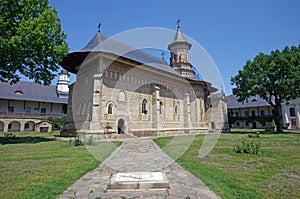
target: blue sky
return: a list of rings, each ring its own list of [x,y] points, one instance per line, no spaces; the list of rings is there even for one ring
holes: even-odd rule
[[[67,41],[69,45],[70,52],[82,49],[97,31],[97,26],[99,21],[102,23],[101,32],[109,36],[112,36],[121,32],[135,28],[152,27],[166,28],[176,30],[176,22],[177,18],[182,19],[181,24],[181,29],[183,33],[195,40],[207,51],[217,66],[223,78],[226,94],[232,94],[230,82],[230,78],[236,74],[243,66],[248,59],[253,59],[259,52],[268,53],[276,49],[281,49],[287,46],[296,45],[300,45],[300,1],[296,0],[212,0],[208,1],[196,0],[183,1],[167,0],[153,0],[149,1],[133,0],[122,1],[118,0],[101,1],[99,0],[50,0],[50,5],[56,9],[61,20],[63,29],[68,36]],[[164,56],[168,58],[169,54]]]

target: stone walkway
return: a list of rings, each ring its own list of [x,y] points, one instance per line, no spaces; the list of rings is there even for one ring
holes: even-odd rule
[[[80,179],[63,193],[59,198],[61,199],[72,198],[87,198],[91,199],[100,198],[102,199],[107,198],[138,198],[157,199],[166,198],[170,199],[181,198],[220,198],[197,178],[185,170],[164,153],[150,138],[133,138],[122,140],[123,144],[118,148],[97,168],[93,171],[88,173]],[[170,189],[166,190],[150,190],[110,191],[106,190],[106,186],[112,175],[118,172],[141,172],[144,171],[160,171],[165,173],[170,184]]]

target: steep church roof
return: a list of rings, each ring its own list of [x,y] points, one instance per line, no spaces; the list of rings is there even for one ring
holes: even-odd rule
[[[183,35],[179,26],[177,27],[177,31],[173,40],[173,43],[178,42],[186,42],[186,41]]]
[[[184,39],[184,36],[181,31],[180,26],[178,26],[177,29],[177,31],[174,37],[173,41],[168,47],[169,51],[170,50],[169,48],[173,45],[177,44],[178,43],[182,43],[186,45],[190,48],[192,48],[190,47],[193,45],[186,41],[185,37]]]
[[[212,87],[211,83],[202,80],[197,77],[190,78],[181,76],[179,73],[171,68],[166,61],[160,58],[139,49],[137,49],[129,45],[115,39],[116,38],[109,37],[103,34],[98,31],[82,50],[73,52],[68,54],[63,60],[61,64],[63,68],[75,74],[77,73],[77,67],[81,65],[89,54],[90,53],[107,53],[119,56],[142,64],[146,67],[150,67],[157,70],[163,71],[181,78],[184,78],[190,81],[196,82],[200,82],[205,83],[211,92],[214,92],[218,89]],[[191,47],[191,44],[186,41],[185,40],[179,28],[176,33],[175,38],[179,38],[177,42],[183,42]]]
[[[165,60],[145,52],[145,51],[135,48],[129,45],[119,41],[111,37],[109,37],[99,32],[96,33],[96,34],[88,43],[82,50],[75,52],[69,53],[68,56],[63,59],[62,66],[72,73],[76,73],[76,67],[83,63],[84,59],[86,58],[89,53],[97,52],[110,53],[122,57],[141,63],[156,69],[165,71],[174,75],[181,76],[177,72],[172,69]]]

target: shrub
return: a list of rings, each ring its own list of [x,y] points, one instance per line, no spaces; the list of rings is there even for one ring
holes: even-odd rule
[[[239,143],[235,144],[233,148],[234,152],[239,153],[254,154],[258,154],[260,150],[260,143],[256,143],[253,141],[249,142],[245,140],[242,140],[242,142],[240,145]]]
[[[15,137],[17,136],[12,133],[10,133],[4,132],[4,137],[9,138],[17,138]]]
[[[75,146],[83,146],[84,144],[84,142],[79,138],[81,137],[77,136],[74,141],[73,144]],[[72,141],[69,142],[72,143]]]

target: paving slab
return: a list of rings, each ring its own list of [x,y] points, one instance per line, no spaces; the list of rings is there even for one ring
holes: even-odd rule
[[[94,199],[99,198],[103,199],[114,198],[135,198],[158,199],[165,198],[170,199],[183,198],[200,199],[207,198],[214,199],[221,198],[212,191],[200,180],[184,169],[166,154],[153,142],[151,138],[132,138],[122,140],[123,144],[119,147],[101,164],[94,170],[88,173],[76,182],[61,195],[58,197],[59,199],[80,198]],[[169,189],[132,189],[110,190],[107,185],[119,173],[127,173],[130,172],[162,172],[166,177],[169,183]]]

